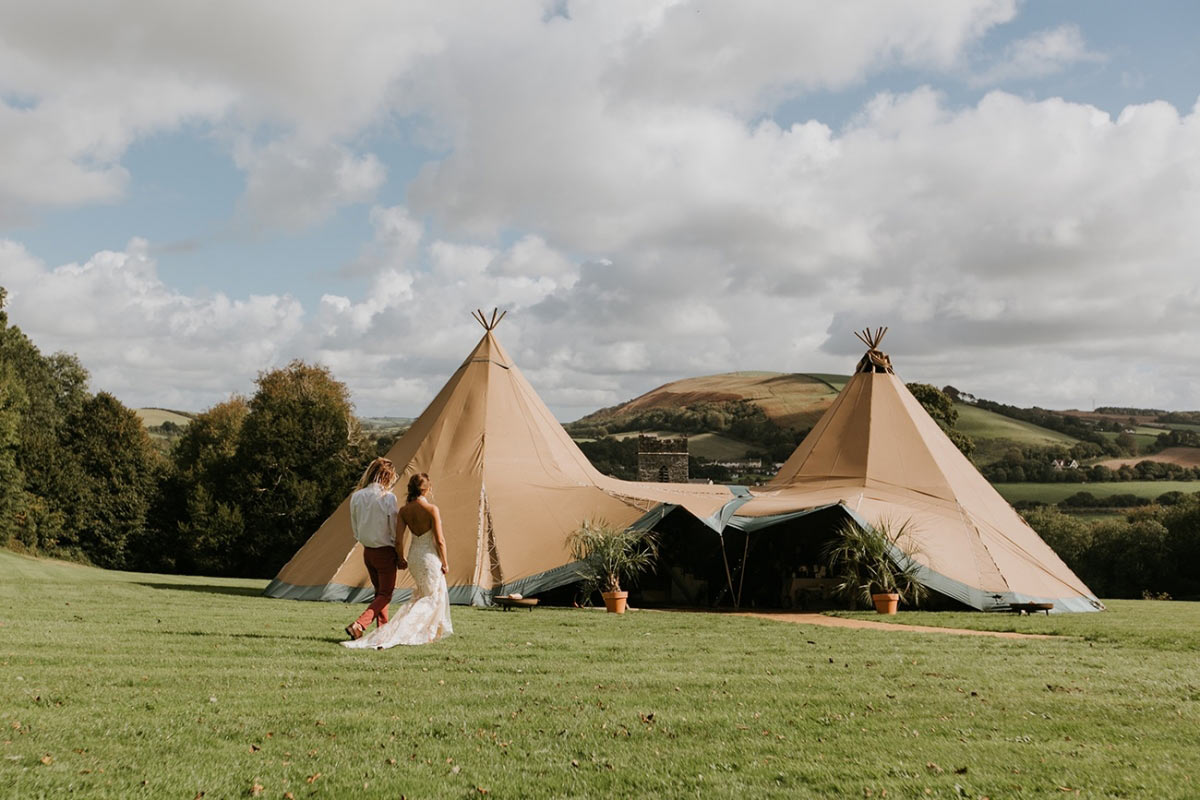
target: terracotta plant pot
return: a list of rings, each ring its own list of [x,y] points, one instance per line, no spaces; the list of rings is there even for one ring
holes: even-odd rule
[[[602,596],[605,602],[606,608],[609,613],[623,614],[625,612],[628,595],[628,591],[621,591],[617,592],[602,592]]]
[[[877,613],[892,615],[897,613],[899,598],[899,593],[882,593],[878,594],[872,594],[872,599]]]

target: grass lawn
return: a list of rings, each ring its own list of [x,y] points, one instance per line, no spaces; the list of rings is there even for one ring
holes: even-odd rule
[[[1115,602],[1111,613],[1052,618],[905,613],[898,620],[974,627],[1003,626],[1068,634],[1054,640],[1011,640],[808,627],[721,614],[636,611],[619,618],[596,611],[540,608],[532,613],[454,608],[455,636],[432,646],[376,652],[346,651],[335,643],[357,607],[266,599],[257,595],[264,582],[117,573],[36,560],[0,551],[0,797],[347,797],[890,797],[1197,797],[1196,753],[1200,751],[1200,604]]]
[[[1120,482],[1085,483],[998,483],[993,486],[1010,504],[1022,500],[1032,500],[1049,504],[1054,504],[1080,491],[1086,491],[1098,498],[1122,494],[1128,494],[1153,499],[1167,492],[1176,491],[1191,493],[1200,491],[1200,481],[1126,481]]]

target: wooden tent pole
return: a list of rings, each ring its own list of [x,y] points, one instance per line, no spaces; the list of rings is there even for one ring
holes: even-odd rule
[[[740,604],[744,582],[745,571],[748,558],[749,532],[745,532],[745,543],[743,557],[742,561],[735,607],[740,608]]]
[[[726,541],[725,536],[720,536],[721,542],[722,557],[727,578],[727,583],[730,593],[731,598],[735,603],[736,608],[737,600],[732,582],[731,571],[727,557],[725,545]]]

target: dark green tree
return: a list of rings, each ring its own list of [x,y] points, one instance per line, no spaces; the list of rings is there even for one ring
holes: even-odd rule
[[[20,488],[15,534],[23,546],[36,551],[55,551],[65,531],[66,517],[78,497],[74,476],[77,470],[77,458],[63,443],[70,415],[78,410],[87,398],[87,373],[75,357],[61,353],[45,357],[19,328],[8,324],[7,314],[0,311],[0,363],[5,371],[9,403],[19,403],[12,454],[23,484],[11,484]],[[6,294],[0,287],[0,299]]]
[[[236,482],[237,478],[237,447],[242,425],[249,411],[248,400],[235,396],[197,416],[185,429],[171,451],[169,468],[160,480],[150,517],[153,534],[137,554],[138,560],[146,569],[192,573],[229,574],[243,534]]]
[[[77,412],[68,417],[63,446],[77,458],[77,469],[72,475],[72,489],[68,497],[71,505],[65,512],[67,524],[59,544],[79,551],[95,564],[110,568],[125,567],[126,547],[130,542],[143,534],[157,475],[164,465],[136,413],[124,406],[111,394],[101,392],[84,402]]]
[[[374,456],[373,445],[358,426],[346,386],[332,377],[327,367],[294,361],[286,367],[260,373],[256,391],[240,431],[236,453],[237,481],[230,506],[238,506],[246,529],[234,572],[251,575],[273,575],[349,493],[365,464]]]
[[[970,437],[955,428],[959,415],[950,396],[932,385],[920,383],[909,383],[905,385],[926,411],[935,421],[956,447],[965,455],[969,457],[975,451],[975,443]]]
[[[20,422],[27,403],[24,387],[9,361],[0,361],[0,545],[7,545],[16,539],[24,513],[24,476],[18,463]],[[7,314],[5,310],[6,290],[0,286],[0,339],[4,338],[7,327]]]

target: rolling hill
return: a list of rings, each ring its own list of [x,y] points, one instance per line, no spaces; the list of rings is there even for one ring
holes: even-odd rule
[[[688,378],[666,384],[618,406],[602,409],[579,420],[576,424],[585,423],[603,424],[609,421],[632,417],[639,412],[657,408],[673,410],[696,405],[748,401],[758,405],[770,420],[780,426],[801,430],[810,428],[830,405],[847,380],[848,376],[818,374],[757,372],[738,372]]]

